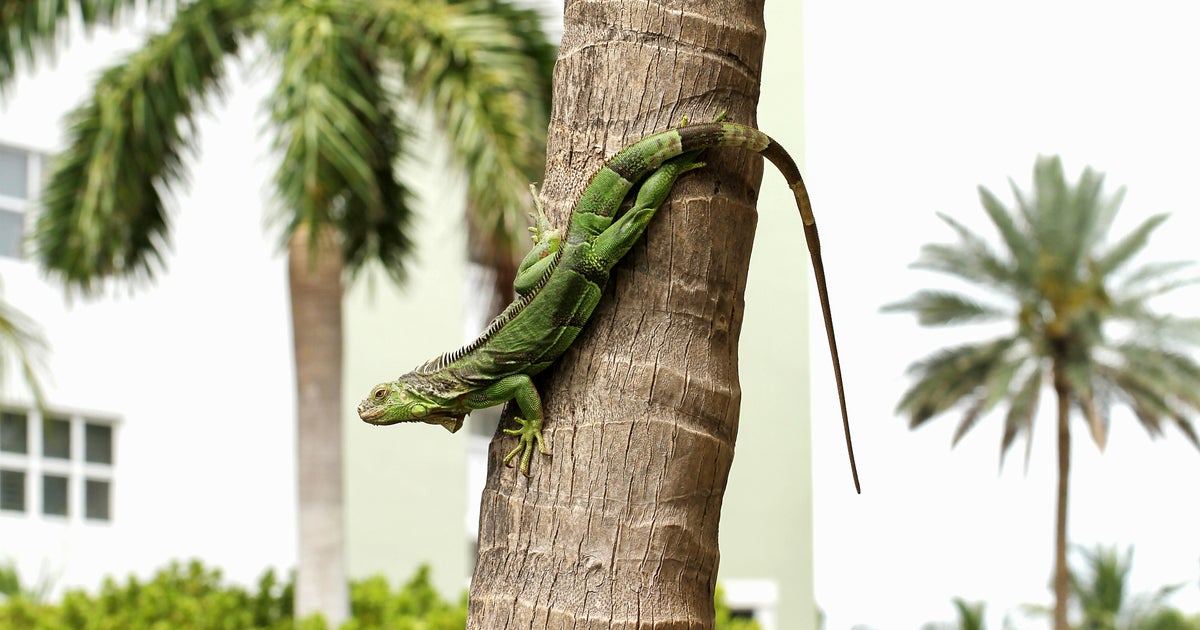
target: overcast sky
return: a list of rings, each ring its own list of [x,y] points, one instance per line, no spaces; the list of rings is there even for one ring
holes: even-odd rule
[[[949,416],[911,433],[892,410],[908,382],[903,373],[909,363],[939,348],[986,333],[972,330],[920,330],[911,315],[878,313],[880,306],[927,286],[957,287],[944,277],[908,268],[924,242],[954,242],[954,234],[934,216],[942,212],[993,237],[975,188],[984,184],[1009,203],[1007,177],[1028,190],[1036,155],[1060,154],[1072,180],[1087,164],[1107,174],[1107,190],[1128,187],[1113,233],[1121,233],[1156,212],[1171,213],[1142,260],[1196,259],[1200,222],[1200,10],[1192,3],[1005,2],[988,4],[952,2],[840,2],[822,0],[805,3],[806,174],[823,240],[848,389],[864,494],[850,491],[826,358],[813,342],[816,594],[830,627],[916,628],[928,621],[953,619],[952,596],[987,601],[990,627],[1045,628],[1047,621],[1028,619],[1016,610],[1024,603],[1049,604],[1053,546],[1054,450],[1052,407],[1038,415],[1028,472],[1024,470],[1023,447],[1014,448],[1001,471],[998,458],[1002,419],[988,416],[952,451],[949,444],[957,417]],[[1134,546],[1132,589],[1146,593],[1168,583],[1187,582],[1172,602],[1190,613],[1200,610],[1200,455],[1176,429],[1153,441],[1124,409],[1114,415],[1108,449],[1102,455],[1076,421],[1069,531],[1074,544]],[[1193,315],[1200,309],[1200,291],[1193,290],[1161,307]]]

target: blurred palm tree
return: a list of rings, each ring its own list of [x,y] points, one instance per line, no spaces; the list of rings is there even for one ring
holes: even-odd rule
[[[982,630],[986,629],[985,618],[986,605],[981,602],[969,602],[956,596],[952,601],[958,615],[958,620],[952,624],[936,623],[926,624],[921,630]]]
[[[1142,630],[1154,619],[1162,619],[1165,599],[1180,588],[1183,584],[1164,586],[1150,596],[1131,597],[1128,591],[1128,579],[1132,566],[1133,549],[1129,547],[1124,554],[1120,554],[1115,547],[1098,546],[1091,550],[1078,549],[1085,562],[1085,571],[1072,570],[1070,579],[1071,588],[1083,617],[1079,630]]]
[[[46,351],[46,345],[35,323],[26,315],[0,298],[0,383],[10,371],[10,364],[15,362],[28,386],[36,405],[42,406],[44,401],[38,372]]]
[[[1127,585],[1132,566],[1133,549],[1129,548],[1122,554],[1114,547],[1098,545],[1092,549],[1077,549],[1084,562],[1083,568],[1070,568],[1069,577],[1071,592],[1081,617],[1080,623],[1074,626],[1074,630],[1190,630],[1198,627],[1177,610],[1166,605],[1166,599],[1181,588],[1183,584],[1167,585],[1150,594],[1132,596]],[[1039,616],[1050,616],[1054,611],[1043,606],[1032,605],[1024,607],[1027,612]]]
[[[1111,244],[1106,239],[1123,194],[1103,195],[1103,176],[1088,168],[1074,184],[1067,182],[1059,158],[1043,156],[1035,163],[1033,195],[1028,196],[1012,185],[1017,208],[1011,210],[986,188],[979,188],[983,208],[1001,236],[1003,250],[997,251],[983,238],[947,216],[940,217],[960,236],[957,245],[925,245],[915,266],[949,274],[1003,298],[1005,306],[990,305],[962,292],[924,289],[884,310],[913,312],[925,326],[1010,321],[1013,331],[996,339],[941,350],[910,366],[914,380],[897,406],[914,428],[955,407],[965,410],[952,439],[955,443],[1001,402],[1007,401],[1001,449],[1002,458],[1019,435],[1026,437],[1026,458],[1042,386],[1049,385],[1056,394],[1058,471],[1054,576],[1055,630],[1067,630],[1066,614],[1070,591],[1066,552],[1071,407],[1079,412],[1098,446],[1105,447],[1112,403],[1127,405],[1152,436],[1160,436],[1166,424],[1174,425],[1200,449],[1196,428],[1188,415],[1200,408],[1200,366],[1185,350],[1200,342],[1200,320],[1154,313],[1151,299],[1191,282],[1177,275],[1187,262],[1151,263],[1131,268],[1131,262],[1166,216],[1154,216]]]
[[[320,611],[336,626],[348,613],[343,557],[341,430],[342,295],[344,278],[375,264],[400,281],[412,246],[410,193],[395,168],[413,131],[397,115],[396,103],[403,99],[424,105],[444,134],[456,164],[466,172],[471,226],[486,238],[490,261],[511,259],[528,211],[527,184],[542,173],[554,48],[542,34],[539,15],[498,0],[142,0],[152,9],[175,10],[167,28],[101,75],[87,101],[69,115],[66,148],[54,161],[34,234],[36,257],[71,289],[90,294],[104,287],[106,278],[149,280],[161,269],[170,234],[163,195],[184,178],[183,156],[195,143],[195,113],[222,90],[229,59],[247,53],[267,57],[278,83],[268,100],[279,164],[273,183],[281,207],[275,221],[288,252],[298,399],[300,549],[296,595],[298,616]],[[64,40],[72,14],[87,27],[116,21],[141,4],[135,0],[0,1],[0,89],[12,80],[19,61],[50,55]]]

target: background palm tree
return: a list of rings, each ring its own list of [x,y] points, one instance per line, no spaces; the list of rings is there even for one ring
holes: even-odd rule
[[[1070,589],[1081,617],[1080,621],[1074,628],[1078,630],[1186,630],[1196,627],[1194,621],[1189,621],[1182,613],[1166,604],[1166,599],[1185,585],[1175,584],[1162,587],[1151,594],[1131,595],[1128,580],[1132,567],[1133,551],[1131,547],[1121,554],[1115,546],[1098,545],[1090,549],[1076,548],[1083,560],[1083,567],[1072,567],[1069,571]],[[1029,613],[1040,616],[1049,616],[1054,611],[1044,606],[1031,605],[1025,608]]]
[[[914,380],[896,409],[909,417],[912,429],[955,407],[965,410],[952,439],[957,442],[988,412],[1007,400],[1000,456],[1023,434],[1028,446],[1042,388],[1048,384],[1056,394],[1058,471],[1054,576],[1055,630],[1066,630],[1070,580],[1066,562],[1068,481],[1070,464],[1070,411],[1073,406],[1085,421],[1096,444],[1104,448],[1113,403],[1127,405],[1152,436],[1161,435],[1166,424],[1173,424],[1200,449],[1200,440],[1188,414],[1200,408],[1200,366],[1181,349],[1200,340],[1200,319],[1160,315],[1151,310],[1151,299],[1187,283],[1176,275],[1186,263],[1152,263],[1131,268],[1131,261],[1166,217],[1157,214],[1114,243],[1105,241],[1123,195],[1103,195],[1103,176],[1086,168],[1077,183],[1067,183],[1058,157],[1038,158],[1031,197],[1011,185],[1017,208],[1009,210],[987,189],[980,187],[981,204],[1002,238],[1003,250],[996,250],[983,238],[953,219],[942,216],[960,237],[957,245],[925,245],[915,267],[947,273],[1004,299],[1006,306],[997,306],[956,291],[924,290],[884,309],[915,312],[921,325],[938,326],[965,323],[1010,321],[1014,329],[1000,338],[943,349],[910,366]]]
[[[959,597],[954,597],[952,602],[958,615],[957,621],[952,623],[935,623],[927,624],[921,630],[982,630],[986,629],[985,618],[986,605],[982,602],[969,602]]]
[[[4,383],[10,371],[10,364],[15,363],[31,393],[36,405],[43,405],[43,396],[38,372],[46,350],[46,344],[37,327],[24,313],[0,298],[0,383]]]
[[[88,294],[103,288],[108,277],[149,280],[162,268],[170,233],[164,194],[183,179],[183,156],[193,144],[193,117],[211,95],[220,94],[228,61],[252,44],[257,57],[264,51],[279,80],[268,102],[280,164],[274,180],[279,206],[276,223],[288,251],[297,382],[300,549],[296,595],[298,616],[320,611],[335,625],[348,614],[344,569],[341,442],[342,279],[376,262],[398,281],[403,278],[405,257],[411,248],[409,191],[394,169],[412,132],[399,118],[394,104],[404,98],[425,105],[449,142],[455,162],[467,172],[471,225],[491,239],[491,260],[508,258],[523,229],[528,203],[527,183],[541,174],[553,47],[542,35],[539,16],[497,0],[196,0],[149,4],[176,10],[166,29],[101,75],[90,98],[69,116],[66,148],[53,164],[33,238],[38,260],[69,287]],[[115,21],[139,3],[132,0],[61,0],[57,2],[0,2],[0,87],[10,81],[21,58],[33,60],[61,43],[72,12],[88,26]]]

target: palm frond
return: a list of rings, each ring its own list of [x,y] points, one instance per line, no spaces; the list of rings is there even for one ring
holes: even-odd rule
[[[1039,156],[1035,162],[1033,175],[1034,205],[1033,220],[1031,224],[1032,234],[1041,253],[1060,252],[1059,248],[1077,236],[1070,231],[1074,221],[1068,210],[1069,206],[1068,199],[1070,192],[1064,173],[1061,159],[1056,156]]]
[[[1148,283],[1160,283],[1167,279],[1174,278],[1178,272],[1194,265],[1196,261],[1186,260],[1179,260],[1175,261],[1154,262],[1141,265],[1124,275],[1117,282],[1114,293],[1127,294],[1138,292]]]
[[[1127,578],[1131,568],[1132,549],[1127,550],[1122,557],[1114,547],[1099,546],[1094,550],[1079,549],[1084,556],[1088,569],[1087,575],[1082,575],[1077,571],[1069,571],[1071,587],[1084,616],[1084,627],[1095,628],[1118,628],[1118,618],[1129,603],[1126,591]]]
[[[1200,317],[1183,317],[1162,314],[1149,309],[1145,300],[1140,300],[1136,296],[1112,302],[1110,320],[1126,322],[1131,327],[1130,336],[1136,338],[1163,344],[1179,344],[1191,346],[1200,346]]]
[[[935,290],[922,290],[905,300],[885,305],[882,310],[886,312],[910,311],[915,313],[920,324],[924,326],[936,326],[995,321],[1012,315],[1003,309],[980,303],[959,293]]]
[[[145,0],[37,0],[2,0],[0,4],[0,96],[4,95],[5,87],[11,83],[21,62],[31,65],[35,59],[54,57],[57,48],[66,42],[72,17],[77,16],[86,30],[98,24],[111,24],[140,4],[147,4]],[[148,4],[175,4],[167,0],[152,1]]]
[[[4,301],[0,299],[0,375],[7,375],[10,360],[15,359],[37,405],[43,406],[43,395],[38,372],[42,369],[47,346],[37,329],[36,324],[23,313]]]
[[[952,600],[958,614],[958,622],[956,628],[959,630],[984,630],[985,626],[985,615],[986,605],[982,602],[968,602],[960,597],[956,597]]]
[[[966,281],[984,284],[1004,292],[1010,292],[1013,286],[1018,286],[1016,271],[1012,263],[998,256],[988,244],[986,240],[949,216],[938,213],[939,217],[951,227],[959,235],[959,243],[955,245],[928,244],[922,247],[921,254],[912,267],[941,272],[956,276]]]
[[[1157,214],[1144,221],[1136,228],[1116,243],[1095,262],[1098,275],[1105,276],[1117,270],[1145,247],[1152,232],[1165,221],[1168,215],[1164,214]]]
[[[1176,425],[1193,444],[1200,448],[1194,424],[1188,417],[1188,412],[1200,412],[1200,365],[1186,355],[1166,350],[1158,346],[1149,346],[1137,343],[1126,343],[1113,348],[1120,359],[1120,364],[1099,364],[1096,371],[1097,377],[1111,383],[1113,388],[1133,410],[1139,421],[1152,437],[1163,435],[1162,422],[1169,421]]]
[[[275,178],[282,206],[280,215],[285,243],[297,228],[305,226],[314,234],[324,225],[336,225],[342,237],[343,258],[352,274],[368,261],[377,258],[396,279],[402,278],[404,259],[412,245],[407,235],[411,214],[409,190],[396,178],[395,169],[409,131],[399,123],[390,104],[396,97],[386,89],[379,59],[380,50],[362,36],[366,26],[352,4],[328,1],[280,5],[268,30],[268,46],[279,56],[282,76],[271,98],[271,112],[277,128],[275,142],[283,157]]]
[[[977,424],[978,420],[988,413],[1002,400],[1012,395],[1012,382],[1020,370],[1028,361],[1023,357],[1019,355],[989,371],[982,389],[978,394],[975,403],[970,407],[957,426],[951,442],[953,447]]]
[[[1059,247],[1063,261],[1064,268],[1079,273],[1084,273],[1083,264],[1096,245],[1102,241],[1112,218],[1108,213],[1117,210],[1110,204],[1101,203],[1104,176],[1089,167],[1084,169],[1078,181],[1074,185],[1064,182],[1066,197],[1063,201],[1063,207],[1056,210],[1065,231],[1065,239],[1059,242]]]
[[[981,205],[996,228],[1015,263],[1015,277],[1024,285],[1032,286],[1038,262],[1033,240],[1014,219],[1014,217],[999,199],[985,187],[980,186],[978,189]],[[1014,193],[1017,197],[1019,206],[1026,221],[1030,220],[1030,208],[1025,200],[1019,194],[1014,186]]]
[[[1010,406],[1005,418],[1000,454],[1002,460],[1017,437],[1023,433],[1026,437],[1026,466],[1028,462],[1031,446],[1033,421],[1037,408],[1043,383],[1043,370],[1039,364],[1028,375],[1011,399]]]
[[[36,259],[68,285],[89,293],[104,277],[152,277],[161,264],[166,245],[167,217],[161,192],[182,180],[182,154],[190,147],[192,118],[207,94],[217,90],[224,71],[224,56],[236,53],[254,3],[249,0],[198,0],[179,11],[167,32],[152,37],[143,48],[102,74],[90,100],[70,114],[67,149],[53,161],[49,181],[41,200],[42,209],[32,236]]]
[[[1063,371],[1070,388],[1072,398],[1077,407],[1084,417],[1094,441],[1101,450],[1105,448],[1107,441],[1109,422],[1107,414],[1101,413],[1096,403],[1094,371],[1090,357],[1085,356],[1066,359]]]
[[[910,416],[910,427],[915,428],[934,416],[976,396],[987,393],[986,386],[993,370],[1007,368],[1006,354],[1017,342],[1016,338],[1009,337],[978,344],[967,344],[939,351],[912,365],[908,371],[916,376],[916,382],[904,393],[896,411]]]
[[[372,12],[381,45],[392,52],[399,61],[404,84],[413,98],[429,107],[449,141],[455,161],[467,172],[469,202],[474,210],[476,223],[485,233],[494,234],[511,249],[524,240],[525,216],[530,206],[526,190],[529,181],[539,178],[543,168],[546,119],[545,85],[544,64],[526,54],[529,43],[507,29],[510,21],[493,11],[499,2],[424,3],[410,0],[386,3],[360,3],[361,11]]]

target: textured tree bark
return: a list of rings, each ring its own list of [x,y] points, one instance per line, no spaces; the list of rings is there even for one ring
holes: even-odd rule
[[[320,248],[310,249],[310,236],[305,228],[299,228],[289,243],[289,281],[297,387],[298,509],[299,524],[295,608],[298,619],[320,612],[332,627],[337,627],[349,617],[348,590],[345,571],[342,442],[342,258],[333,227],[320,233]]]
[[[709,167],[682,177],[642,240],[614,272],[603,301],[573,348],[540,379],[552,457],[535,456],[530,480],[498,464],[514,441],[502,435],[492,443],[487,484],[482,500],[478,559],[470,596],[469,628],[711,628],[718,559],[717,530],[737,429],[740,394],[736,360],[746,278],[756,216],[753,204],[762,171],[760,158],[737,150],[716,150],[705,155]],[[684,117],[702,123],[726,110],[731,120],[753,124],[759,92],[764,33],[762,0],[649,1],[567,0],[563,43],[555,75],[544,200],[554,225],[565,226],[574,201],[606,157],[644,135],[678,125]]]

